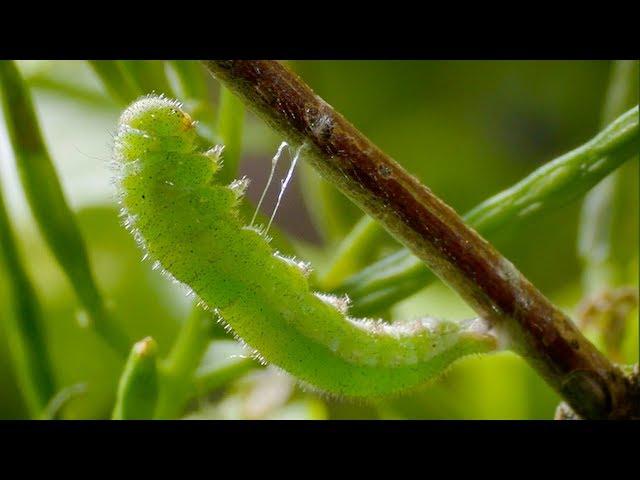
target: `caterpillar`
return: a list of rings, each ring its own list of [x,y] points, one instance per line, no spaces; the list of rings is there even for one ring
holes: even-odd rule
[[[228,185],[216,184],[216,172],[221,168],[221,146],[203,152],[196,139],[195,123],[178,102],[161,96],[146,96],[133,103],[121,115],[114,144],[114,158],[118,173],[117,182],[125,223],[148,255],[176,280],[188,286],[205,306],[215,310],[236,336],[264,359],[291,374],[303,383],[330,394],[353,397],[383,396],[418,386],[442,372],[454,361],[465,355],[487,352],[496,349],[496,339],[483,319],[455,322],[427,318],[390,323],[379,320],[350,318],[347,300],[311,291],[308,279],[309,265],[274,251],[264,233],[240,217],[238,207],[247,186],[247,180],[236,180]]]

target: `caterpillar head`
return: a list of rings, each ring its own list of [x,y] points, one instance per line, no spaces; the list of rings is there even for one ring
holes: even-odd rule
[[[139,99],[129,106],[122,114],[120,118],[120,124],[125,124],[135,129],[143,131],[151,135],[160,137],[171,136],[182,133],[190,135],[194,128],[194,122],[189,115],[182,109],[182,105],[178,101],[169,99],[163,96],[149,95]]]
[[[124,161],[135,161],[147,153],[160,151],[164,152],[191,153],[196,147],[197,135],[194,121],[182,108],[180,103],[162,96],[150,95],[141,98],[134,102],[123,112],[119,120],[119,126],[117,140],[115,147],[117,157]]]
[[[189,114],[184,111],[180,102],[156,95],[147,95],[133,102],[122,114],[119,121],[114,147],[115,166],[117,174],[116,181],[122,190],[131,189],[141,181],[158,182],[162,185],[180,188],[188,188],[209,183],[214,175],[221,167],[222,146],[216,146],[204,152],[201,151],[201,142],[196,131],[195,124]]]

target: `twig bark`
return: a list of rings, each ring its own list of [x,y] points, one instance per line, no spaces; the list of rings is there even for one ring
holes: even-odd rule
[[[203,62],[211,73],[237,95],[266,122],[293,144],[306,146],[306,157],[317,170],[421,259],[483,317],[490,321],[508,340],[512,349],[521,354],[568,402],[583,418],[630,418],[639,415],[638,399],[634,397],[629,379],[603,356],[576,328],[567,316],[549,302],[512,264],[462,221],[458,214],[377,147],[307,86],[299,77],[278,62],[272,61],[211,60]]]
[[[640,151],[640,131],[637,105],[620,116],[586,143],[543,165],[515,184],[482,202],[462,217],[464,221],[482,235],[487,236],[503,227],[523,222],[532,216],[560,208],[591,189],[612,172],[619,173],[617,169]],[[356,316],[367,316],[385,309],[425,287],[432,279],[432,274],[424,265],[422,261],[405,248],[372,263],[344,280],[332,293],[347,293],[352,301],[350,312]],[[592,247],[599,246],[592,242]]]

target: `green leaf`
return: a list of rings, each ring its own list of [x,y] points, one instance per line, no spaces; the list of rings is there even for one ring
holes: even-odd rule
[[[0,61],[0,77],[3,92],[2,101],[5,117],[21,180],[29,204],[40,229],[57,260],[71,282],[80,300],[90,315],[93,328],[112,347],[124,356],[128,353],[130,343],[125,335],[113,324],[93,276],[84,242],[72,212],[66,200],[54,166],[42,137],[30,93],[24,83],[14,62],[10,61]]]
[[[4,263],[9,275],[9,287],[12,299],[13,313],[7,318],[6,327],[10,348],[15,365],[18,380],[28,411],[33,418],[41,414],[54,392],[54,382],[43,328],[42,309],[34,288],[22,264],[11,228],[5,206],[0,183],[0,264]]]
[[[155,410],[158,394],[157,343],[150,336],[134,344],[119,382],[116,403],[113,413],[112,418],[118,420],[141,419],[150,419],[154,417]]]

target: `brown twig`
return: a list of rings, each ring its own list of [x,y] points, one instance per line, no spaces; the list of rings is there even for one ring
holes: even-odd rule
[[[277,61],[210,60],[203,62],[210,72],[265,121],[293,144],[306,146],[306,157],[318,171],[420,258],[482,316],[490,321],[508,340],[510,347],[522,355],[583,418],[630,418],[639,415],[638,401],[627,377],[613,365],[577,330],[568,317],[548,301],[514,266],[473,230],[465,225],[457,213],[377,147],[307,86],[299,77]]]

